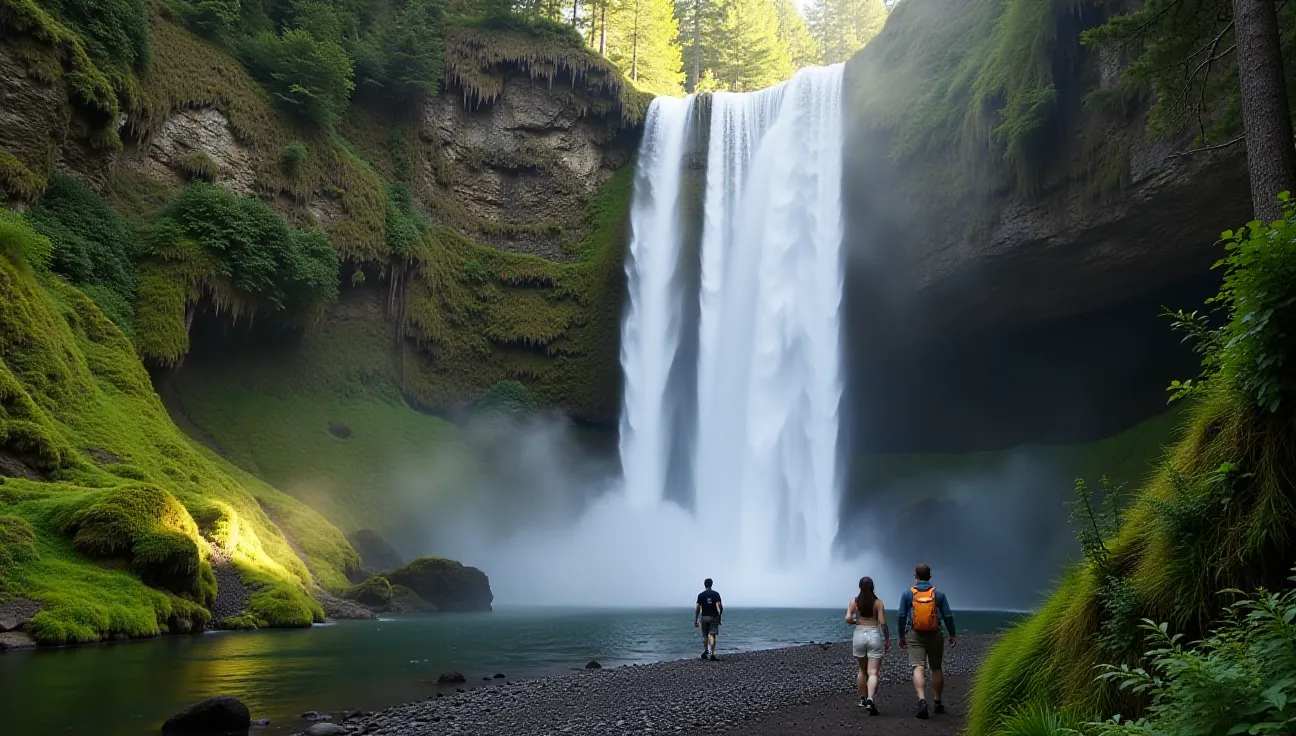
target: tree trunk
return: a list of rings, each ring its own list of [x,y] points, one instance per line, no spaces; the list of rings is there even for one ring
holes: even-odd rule
[[[578,28],[578,17],[580,5],[580,0],[573,0],[572,24],[573,28]]]
[[[606,11],[609,0],[602,0],[600,27],[599,50],[600,55],[606,56]]]
[[[701,9],[703,0],[693,0],[693,14],[692,53],[692,73],[687,92],[692,94],[700,81],[700,21]]]
[[[635,11],[632,35],[632,55],[630,71],[630,79],[637,82],[637,56],[639,36],[638,31],[640,8],[641,0],[635,0]]]
[[[1285,191],[1291,192],[1296,179],[1296,151],[1293,147],[1293,134],[1282,63],[1276,7],[1273,0],[1234,0],[1234,19],[1243,106],[1243,115],[1254,212],[1258,219],[1269,221],[1280,218],[1283,210],[1276,196]]]

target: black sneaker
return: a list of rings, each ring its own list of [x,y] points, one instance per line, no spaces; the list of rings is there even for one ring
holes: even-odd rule
[[[713,651],[709,656],[710,661],[718,661],[716,656]]]
[[[708,651],[704,649],[699,659],[704,660],[704,661],[708,659]]]
[[[868,703],[867,698],[861,697],[859,700],[858,706],[861,708],[867,707]]]
[[[944,707],[941,701],[935,701],[933,709],[935,714],[943,714],[946,712]]]
[[[879,715],[879,711],[875,703],[872,699],[867,699],[865,704],[868,710],[869,716],[875,716]]]
[[[918,707],[915,715],[917,719],[925,720],[929,718],[928,706],[926,699],[918,700]]]

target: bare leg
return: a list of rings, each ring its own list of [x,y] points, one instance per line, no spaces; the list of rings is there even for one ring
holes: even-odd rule
[[[913,683],[918,700],[925,700],[925,691],[926,687],[924,667],[920,665],[913,667]]]
[[[942,699],[943,683],[943,675],[941,670],[933,670],[931,678],[935,701],[939,703]]]
[[[710,650],[713,655],[715,654],[718,640],[718,635],[713,633],[710,638]]]
[[[878,683],[880,666],[882,660],[879,658],[871,658],[867,660],[867,696],[870,700],[874,698],[878,687]]]
[[[871,661],[864,658],[857,658],[857,686],[860,698],[867,697],[867,677],[866,662]]]

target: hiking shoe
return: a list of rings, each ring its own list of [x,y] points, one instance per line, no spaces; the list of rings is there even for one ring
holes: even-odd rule
[[[935,714],[942,714],[946,713],[944,705],[939,701],[935,701],[933,710]]]
[[[861,709],[867,707],[869,701],[866,699],[868,698],[860,697],[858,705]]]
[[[915,717],[922,720],[928,719],[929,715],[927,701],[924,699],[919,701],[917,710]]]
[[[710,661],[718,661],[716,656],[713,651],[709,656]]]
[[[708,654],[709,654],[707,650],[704,650],[699,658],[704,661],[708,659]]]
[[[868,710],[869,716],[875,716],[879,715],[879,711],[875,703],[872,699],[867,699],[865,704]]]

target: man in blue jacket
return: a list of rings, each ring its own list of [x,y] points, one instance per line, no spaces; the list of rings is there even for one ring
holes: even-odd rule
[[[942,662],[945,647],[939,623],[943,620],[950,648],[956,646],[955,622],[945,594],[935,589],[930,581],[931,569],[927,564],[918,564],[914,570],[915,583],[901,595],[898,613],[899,647],[907,651],[913,674],[913,682],[918,699],[916,718],[928,719],[924,666],[931,668],[935,714],[945,713],[941,698],[943,687]]]

